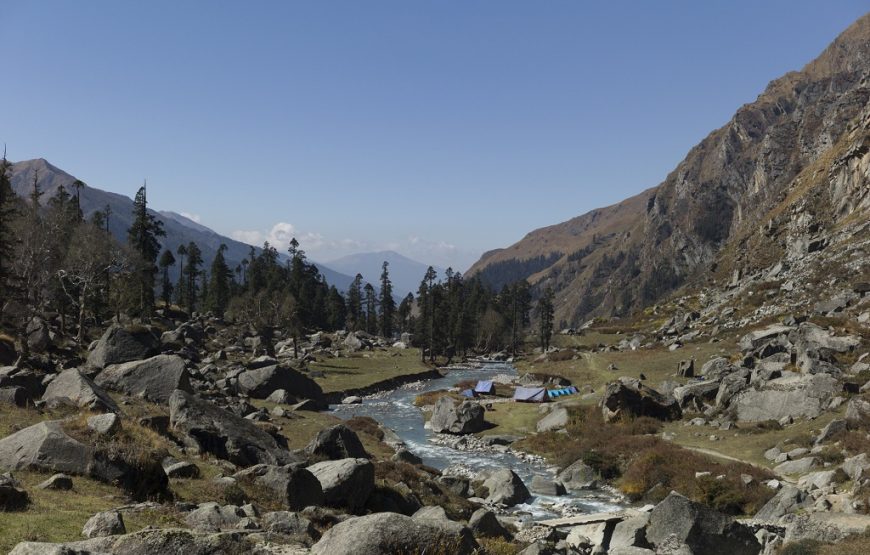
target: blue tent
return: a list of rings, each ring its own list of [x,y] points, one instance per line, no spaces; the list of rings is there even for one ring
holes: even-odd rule
[[[470,389],[466,389],[461,392],[462,395],[469,398],[474,398],[476,395],[474,390]]]
[[[543,387],[529,388],[531,387],[516,387],[513,398],[515,401],[528,402],[545,402],[547,395],[547,390]]]
[[[474,389],[475,393],[486,394],[495,394],[494,382],[490,380],[482,380],[477,383]]]

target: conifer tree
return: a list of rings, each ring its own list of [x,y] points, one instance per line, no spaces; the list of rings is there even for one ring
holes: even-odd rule
[[[179,268],[178,280],[176,288],[176,300],[179,306],[185,306],[186,302],[185,290],[186,280],[184,258],[188,253],[186,245],[180,244],[175,251],[178,254]]]
[[[197,285],[197,280],[201,273],[201,266],[203,262],[202,254],[198,246],[194,242],[190,242],[186,248],[187,256],[187,265],[185,269],[186,284],[185,285],[185,297],[188,313],[191,314],[196,310],[198,295],[200,289]]]
[[[12,188],[9,174],[11,166],[6,157],[5,147],[3,157],[0,161],[0,297],[8,299],[9,281],[11,275],[12,255],[14,244],[14,235],[12,229],[12,224],[16,213],[15,206],[16,197]]]
[[[212,263],[208,291],[209,298],[208,307],[218,318],[223,318],[225,312],[229,301],[230,289],[230,281],[232,278],[232,274],[225,260],[224,253],[228,249],[225,244],[221,244]]]
[[[349,324],[353,331],[360,329],[362,317],[362,275],[358,273],[349,287],[348,292],[348,298],[347,303],[350,323]]]
[[[176,260],[171,250],[167,249],[163,251],[163,252],[159,261],[159,266],[162,270],[162,287],[161,296],[164,304],[167,308],[171,303],[172,295],[174,287],[170,278],[169,272],[169,268],[175,264]]]
[[[539,319],[539,335],[541,351],[545,353],[549,349],[553,331],[554,309],[553,302],[554,294],[552,288],[548,287],[542,296],[539,300],[536,311]]]
[[[377,334],[378,325],[377,302],[375,289],[370,283],[366,283],[364,288],[365,298],[365,331],[370,334],[375,335]]]
[[[380,332],[382,336],[388,339],[393,336],[394,326],[394,320],[396,307],[393,292],[392,283],[389,277],[388,262],[384,261],[382,265],[381,283],[379,300],[380,306]]]
[[[414,301],[414,294],[409,292],[399,305],[397,311],[399,332],[401,333],[408,332],[411,328],[411,324],[410,319]]]
[[[153,214],[149,213],[147,208],[146,187],[144,184],[136,194],[133,207],[133,220],[128,232],[128,243],[141,257],[141,268],[134,280],[134,287],[138,294],[138,310],[144,314],[150,314],[154,306],[154,284],[157,271],[157,259],[160,252],[160,244],[157,237],[166,236],[161,223]]]

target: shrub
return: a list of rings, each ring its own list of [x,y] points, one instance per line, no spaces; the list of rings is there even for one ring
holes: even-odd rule
[[[786,545],[780,550],[779,555],[819,555],[822,544],[819,541],[811,539],[805,539],[797,542],[793,542]]]
[[[370,417],[364,416],[356,416],[344,422],[346,426],[358,434],[362,433],[371,436],[381,442],[384,438],[384,433],[377,421]]]

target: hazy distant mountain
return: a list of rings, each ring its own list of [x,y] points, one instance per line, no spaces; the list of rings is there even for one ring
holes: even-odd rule
[[[330,267],[340,272],[353,276],[357,273],[362,274],[364,280],[379,288],[379,283],[383,262],[388,261],[390,277],[393,284],[395,297],[405,297],[408,292],[416,292],[429,266],[392,251],[382,251],[380,252],[361,253],[349,255],[327,262]],[[436,266],[439,278],[443,278],[444,271]]]
[[[152,211],[163,224],[166,236],[160,239],[163,247],[176,251],[178,246],[193,241],[200,247],[207,268],[221,243],[226,244],[228,248],[226,255],[227,261],[231,268],[235,268],[249,253],[251,246],[222,235],[177,213],[169,211]],[[33,159],[12,164],[11,181],[13,189],[18,195],[27,197],[32,191],[34,174],[43,194],[41,198],[44,203],[54,195],[61,186],[74,195],[72,184],[77,179],[43,159]],[[126,241],[126,234],[132,219],[132,199],[123,195],[86,186],[81,189],[81,206],[86,218],[108,206],[110,211],[109,226],[113,235],[121,241]],[[329,283],[344,291],[353,279],[349,276],[335,271],[323,264],[316,264]]]

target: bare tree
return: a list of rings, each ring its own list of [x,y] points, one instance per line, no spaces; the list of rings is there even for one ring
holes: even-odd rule
[[[81,343],[85,334],[87,314],[95,297],[107,295],[106,285],[109,281],[108,277],[113,273],[130,270],[131,258],[128,250],[103,231],[95,226],[87,223],[78,226],[73,233],[66,256],[57,274],[66,294],[78,308],[78,328],[77,341]]]

